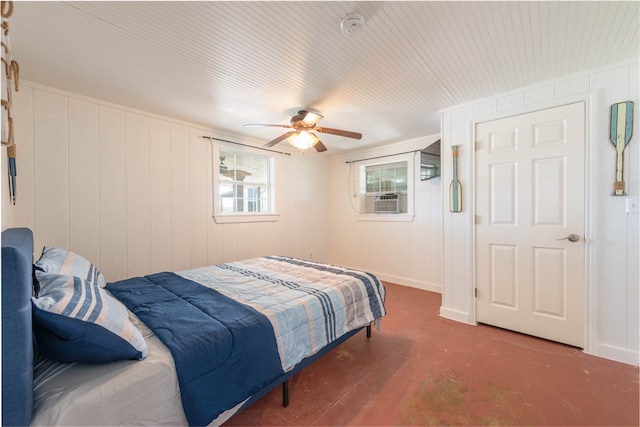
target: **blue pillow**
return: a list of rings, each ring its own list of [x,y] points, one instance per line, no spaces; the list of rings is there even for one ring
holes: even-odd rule
[[[36,270],[36,275],[41,287],[39,297],[32,297],[34,317],[34,331],[39,350],[47,358],[62,362],[106,363],[118,360],[146,358],[147,346],[140,332],[129,320],[127,309],[116,299],[94,283],[75,276],[45,273]]]
[[[35,269],[47,273],[72,275],[94,283],[105,289],[106,283],[105,278],[93,264],[81,256],[67,250],[55,247],[45,246],[39,260],[35,262]]]

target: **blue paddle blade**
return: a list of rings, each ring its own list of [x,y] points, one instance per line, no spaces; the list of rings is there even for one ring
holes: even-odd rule
[[[634,103],[631,101],[627,101],[614,104],[611,106],[610,131],[610,139],[613,145],[616,146],[624,140],[624,146],[628,144],[631,138],[633,129],[633,115]]]
[[[8,161],[9,165],[9,170],[10,192],[10,196],[14,205],[16,200],[16,178],[17,174],[16,165],[16,159],[13,157],[9,157]]]

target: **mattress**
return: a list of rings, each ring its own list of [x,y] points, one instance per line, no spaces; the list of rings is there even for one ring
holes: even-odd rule
[[[174,362],[169,351],[156,335],[131,313],[130,318],[142,333],[147,343],[148,349],[147,358],[141,361],[120,361],[107,364],[95,365],[75,363],[62,363],[41,359],[36,363],[34,375],[34,413],[31,425],[40,426],[63,425],[90,425],[94,426],[117,425],[150,425],[167,426],[188,424],[183,412]]]

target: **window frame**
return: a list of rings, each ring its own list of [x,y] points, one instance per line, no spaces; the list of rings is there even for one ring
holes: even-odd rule
[[[398,177],[396,171],[404,165],[408,174],[408,165],[406,161],[400,161],[402,162],[383,163],[368,165],[364,165],[363,169],[365,182],[364,182],[366,194],[368,196],[373,196],[390,193],[394,193],[407,194],[408,186],[408,176],[405,177],[406,181],[405,189],[399,190],[397,188],[397,183],[394,182],[394,189],[384,190],[380,188],[385,181],[380,178],[377,182],[379,191],[369,191],[368,173],[370,172],[369,168],[374,168],[378,171],[394,169],[394,177]]]
[[[411,222],[415,217],[415,166],[416,158],[415,153],[403,153],[405,154],[392,155],[382,159],[372,159],[359,162],[357,172],[357,191],[359,207],[365,203],[362,199],[374,193],[367,193],[366,172],[367,167],[388,165],[406,162],[407,168],[407,187],[406,191],[400,191],[401,194],[406,194],[407,200],[407,212],[399,213],[385,213],[359,212],[356,216],[359,221],[398,222]]]
[[[262,153],[257,150],[242,147],[242,148],[231,147],[220,145],[212,149],[212,157],[213,209],[213,218],[215,222],[220,224],[229,223],[268,222],[278,221],[280,216],[277,210],[276,196],[277,174],[278,161],[276,156]],[[231,152],[244,155],[266,158],[269,165],[269,202],[271,209],[267,212],[223,212],[221,209],[221,193],[220,164],[221,166],[220,156],[222,151]]]

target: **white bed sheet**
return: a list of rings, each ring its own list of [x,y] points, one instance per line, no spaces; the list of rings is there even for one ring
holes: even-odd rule
[[[188,425],[182,407],[175,366],[169,350],[150,329],[130,312],[131,319],[143,335],[147,343],[148,353],[147,358],[141,361],[122,361],[99,365],[73,363],[67,364],[41,360],[36,366],[34,374],[34,412],[32,426],[74,426],[173,425]]]

